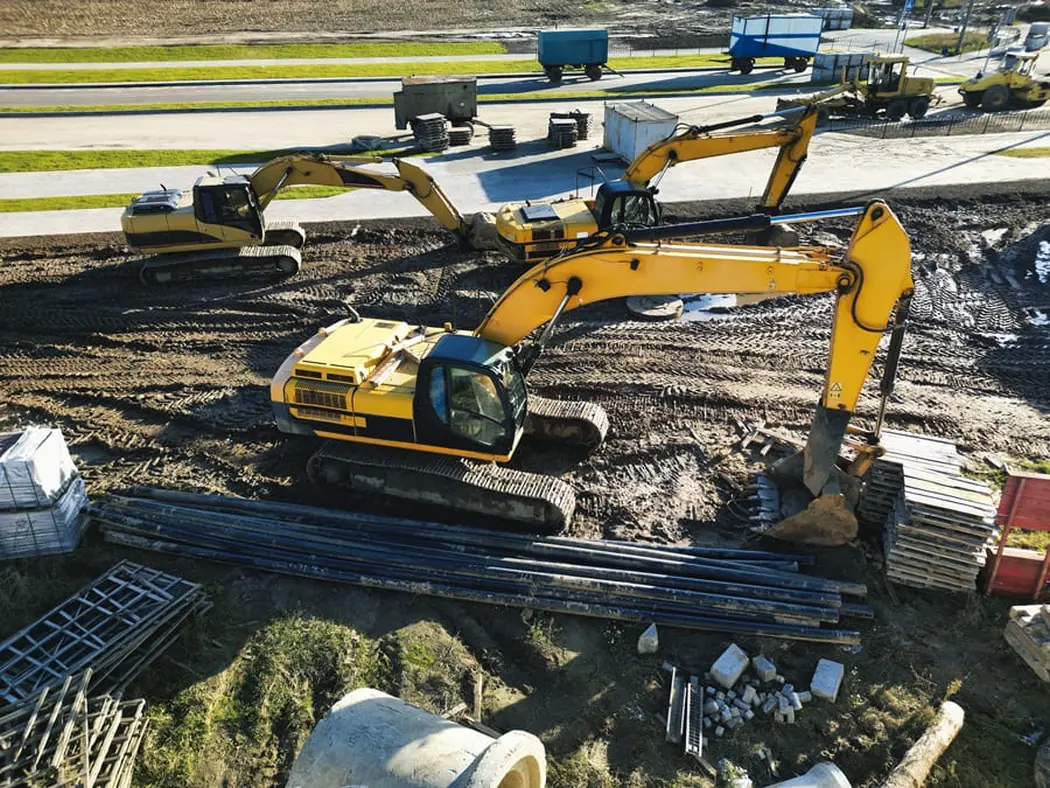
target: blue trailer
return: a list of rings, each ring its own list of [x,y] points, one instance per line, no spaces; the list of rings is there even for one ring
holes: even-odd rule
[[[804,72],[810,60],[818,51],[823,23],[822,17],[807,14],[767,15],[757,17],[733,16],[729,52],[731,59],[730,71],[737,70],[744,74],[751,73],[758,57],[784,57],[784,68],[792,68],[798,73]]]
[[[608,61],[608,31],[603,29],[558,29],[538,32],[538,60],[550,82],[560,82],[564,69],[571,68],[581,70],[592,80],[601,79],[602,69]]]

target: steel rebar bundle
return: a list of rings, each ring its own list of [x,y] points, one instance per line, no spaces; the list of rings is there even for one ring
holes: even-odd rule
[[[813,562],[810,556],[698,547],[685,548],[614,541],[535,536],[303,506],[145,488],[135,490],[135,497],[109,496],[88,512],[110,541],[134,547],[251,566],[267,570],[376,588],[488,603],[687,628],[847,644],[859,643],[858,632],[833,628],[843,615],[866,616],[865,606],[842,603],[842,595],[864,596],[864,586],[799,574],[797,567]]]

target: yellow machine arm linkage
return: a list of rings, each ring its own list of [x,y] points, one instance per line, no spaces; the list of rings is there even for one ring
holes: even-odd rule
[[[305,184],[333,186],[347,188],[384,189],[388,191],[407,191],[429,211],[445,228],[463,236],[467,233],[467,224],[450,199],[430,175],[418,166],[402,159],[395,158],[390,161],[397,170],[396,176],[355,165],[368,164],[380,164],[387,161],[378,156],[338,157],[314,153],[303,153],[279,157],[262,166],[251,175],[249,180],[259,200],[260,208],[264,210],[280,190],[288,186]]]
[[[790,189],[795,177],[806,159],[809,144],[816,130],[817,110],[813,107],[804,110],[795,126],[755,131],[711,133],[695,126],[669,138],[655,142],[635,158],[622,178],[638,188],[643,188],[668,168],[679,163],[769,148],[779,148],[779,155],[770,176],[760,207],[778,207]]]
[[[896,304],[912,292],[910,241],[900,222],[885,203],[873,202],[865,209],[845,251],[820,247],[789,249],[760,247],[632,242],[622,234],[615,234],[594,247],[556,257],[535,266],[508,288],[475,331],[476,336],[514,346],[541,325],[585,304],[631,295],[672,295],[684,292],[698,293],[783,294],[837,293],[827,371],[806,454],[805,485],[818,496],[829,477],[849,421],[871,367],[879,341],[891,323]]]

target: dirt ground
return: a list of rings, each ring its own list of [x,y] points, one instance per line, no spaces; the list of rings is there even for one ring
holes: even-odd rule
[[[5,637],[122,557],[166,568],[208,585],[216,606],[133,690],[150,701],[152,722],[136,785],[281,785],[302,739],[331,703],[354,685],[371,684],[440,712],[472,698],[473,674],[485,675],[484,722],[501,730],[520,728],[539,734],[549,750],[552,786],[709,785],[693,763],[662,743],[666,659],[701,674],[730,640],[718,634],[663,631],[657,658],[633,653],[639,627],[368,591],[147,554],[105,545],[94,534],[76,556],[0,565],[0,637]],[[281,437],[269,418],[267,381],[288,352],[350,302],[363,313],[432,324],[474,325],[497,294],[521,272],[491,254],[459,252],[425,222],[363,226],[351,240],[345,227],[313,227],[301,275],[293,279],[145,289],[115,237],[11,240],[0,244],[0,429],[38,423],[62,427],[93,494],[144,484],[358,507],[375,505],[350,499],[318,500],[302,474],[312,441]],[[714,320],[673,324],[630,323],[620,301],[571,312],[529,379],[544,396],[595,399],[609,411],[612,425],[607,442],[590,456],[572,456],[541,445],[526,446],[513,464],[562,476],[579,491],[572,534],[680,542],[744,542],[747,535],[733,506],[758,458],[737,453],[738,421],[758,420],[803,438],[821,383],[830,322],[831,298],[787,298],[739,308]],[[967,710],[967,726],[934,772],[930,786],[1030,786],[1033,749],[1020,739],[1050,722],[1050,695],[1001,639],[1007,602],[899,588],[894,602],[878,572],[878,549],[866,542],[821,555],[820,573],[866,580],[878,617],[862,626],[861,651],[742,638],[741,646],[772,655],[789,681],[804,686],[821,655],[847,663],[847,679],[837,704],[813,704],[792,727],[761,720],[713,743],[710,758],[733,758],[763,784],[774,780],[754,751],[765,742],[788,777],[823,759],[834,759],[858,786],[876,786],[921,730],[939,701],[951,695]],[[1050,456],[1050,347],[1048,261],[1050,254],[1050,206],[1045,192],[952,200],[917,197],[893,201],[914,242],[916,287],[913,320],[887,424],[953,438],[979,470],[989,452],[1019,462]],[[824,225],[808,241],[845,240],[850,226],[844,220]],[[860,405],[861,422],[874,412],[873,385]],[[707,216],[715,209],[702,206],[678,214]]]
[[[684,0],[600,0],[570,3],[542,0],[500,3],[477,0],[404,0],[395,4],[381,0],[171,0],[163,5],[148,5],[132,0],[94,0],[85,3],[66,0],[8,0],[0,5],[0,35],[12,38],[20,36],[79,39],[112,36],[118,28],[125,36],[170,37],[232,35],[237,41],[251,40],[253,34],[307,32],[329,41],[334,33],[351,40],[354,35],[388,31],[505,30],[516,27],[534,31],[537,27],[585,25],[608,26],[618,34],[637,32],[675,34],[709,32],[713,23],[727,31],[732,12],[792,5],[786,0],[735,3],[732,10]]]

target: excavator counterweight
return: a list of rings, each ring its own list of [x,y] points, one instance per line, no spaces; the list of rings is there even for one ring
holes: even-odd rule
[[[505,291],[473,333],[373,319],[343,320],[307,340],[286,359],[271,383],[271,398],[279,429],[287,433],[318,436],[329,440],[311,463],[311,475],[316,481],[519,521],[537,530],[557,530],[567,522],[573,509],[571,491],[562,481],[495,466],[512,458],[523,437],[531,434],[592,447],[604,438],[609,421],[600,406],[581,402],[555,402],[526,394],[525,378],[562,315],[589,304],[630,295],[668,295],[676,293],[834,294],[836,299],[827,369],[808,445],[799,459],[797,478],[817,498],[839,495],[835,461],[880,340],[912,289],[909,239],[888,205],[875,201],[864,209],[846,249],[687,244],[631,240],[630,233],[614,233],[534,266]],[[536,343],[525,341],[546,323]]]

